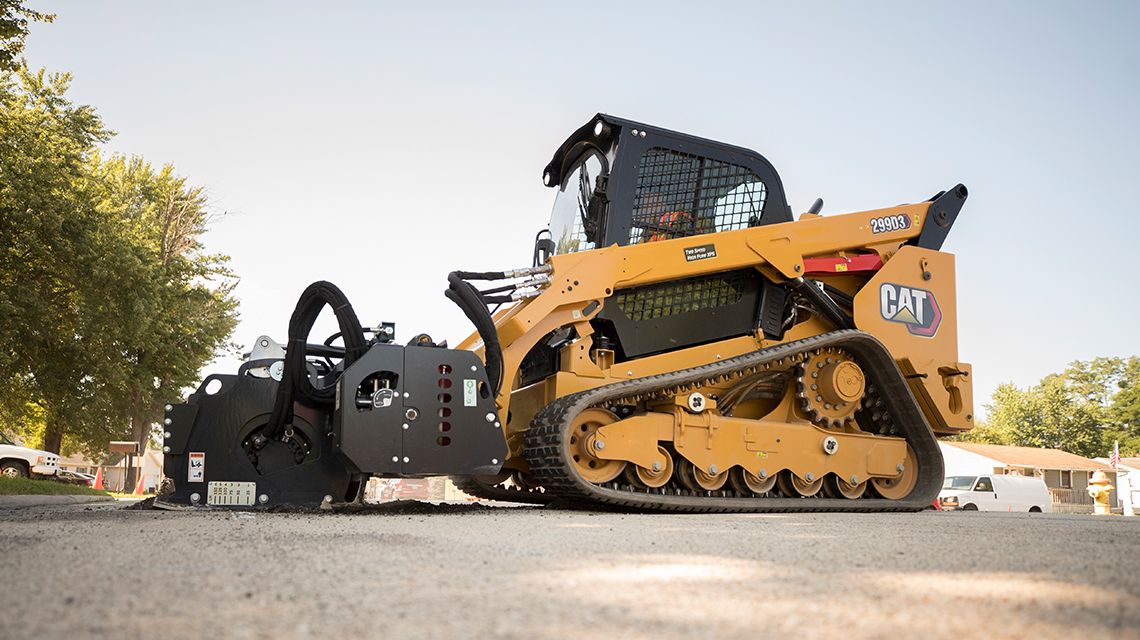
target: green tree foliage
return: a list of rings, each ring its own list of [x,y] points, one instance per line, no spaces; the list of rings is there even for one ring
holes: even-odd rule
[[[64,438],[89,454],[103,452],[109,439],[144,440],[163,403],[174,400],[227,338],[237,321],[226,257],[204,254],[199,239],[208,221],[204,194],[166,167],[157,171],[139,159],[101,159],[95,149],[112,135],[91,107],[73,105],[66,97],[69,75],[22,70],[0,76],[0,238],[0,343],[0,413],[28,433],[42,431],[43,448],[59,452]]]
[[[997,387],[987,408],[989,413],[986,422],[958,439],[962,441],[1061,449],[1088,457],[1107,457],[1115,440],[1120,440],[1121,455],[1140,455],[1140,357],[1126,358],[1101,358],[1073,362],[1064,372],[1047,376],[1036,385],[1023,390],[1009,383]]]
[[[1111,421],[1106,435],[1108,439],[1119,440],[1121,455],[1128,456],[1140,456],[1140,357],[1131,357],[1126,360],[1121,368],[1117,384],[1119,391],[1113,396],[1110,407]]]
[[[236,301],[230,296],[236,281],[227,266],[228,256],[204,253],[200,239],[209,221],[203,188],[191,186],[168,164],[157,171],[141,159],[116,156],[105,162],[95,161],[93,169],[97,183],[102,189],[98,211],[124,225],[131,245],[139,252],[143,276],[130,293],[134,319],[127,330],[122,353],[131,374],[124,384],[123,393],[131,423],[131,438],[143,444],[153,423],[161,417],[164,404],[179,400],[183,388],[197,382],[199,368],[213,357],[236,325]]]
[[[34,11],[24,6],[22,0],[0,0],[0,72],[15,71],[21,66],[21,56],[29,29],[29,24],[35,21],[50,22],[54,21],[55,15]]]

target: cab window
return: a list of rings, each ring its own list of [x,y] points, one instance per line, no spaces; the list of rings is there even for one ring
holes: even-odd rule
[[[643,154],[638,165],[638,179],[630,232],[629,243],[634,244],[746,228],[763,224],[764,207],[767,200],[767,188],[759,178],[747,168],[714,159],[658,147],[654,147]]]
[[[974,488],[974,492],[975,491],[993,492],[992,480],[988,477],[980,477],[977,482]]]
[[[562,182],[556,195],[549,228],[556,246],[555,254],[563,254],[594,249],[603,224],[601,208],[603,204],[597,190],[606,165],[602,157],[594,151],[584,156]]]

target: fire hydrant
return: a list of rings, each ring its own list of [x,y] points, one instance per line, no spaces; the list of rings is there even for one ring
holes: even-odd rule
[[[1112,486],[1106,473],[1098,470],[1090,478],[1087,490],[1094,502],[1094,514],[1099,515],[1111,515],[1111,510],[1109,500],[1109,496],[1112,489]]]

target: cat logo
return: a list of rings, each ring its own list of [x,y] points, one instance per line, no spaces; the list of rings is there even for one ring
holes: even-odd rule
[[[942,313],[932,292],[890,283],[883,283],[880,288],[881,315],[886,320],[905,324],[910,334],[926,337],[934,336],[940,324]]]

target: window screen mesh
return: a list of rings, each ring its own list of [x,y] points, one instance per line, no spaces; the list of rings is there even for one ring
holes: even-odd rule
[[[754,173],[744,167],[662,148],[652,148],[643,155],[640,162],[630,237],[630,244],[750,227],[758,224],[762,215],[767,193],[765,186]]]
[[[742,299],[746,285],[746,275],[743,271],[724,274],[693,278],[617,291],[614,297],[616,303],[625,315],[635,322],[672,316],[683,313],[726,306],[735,304]]]

